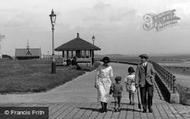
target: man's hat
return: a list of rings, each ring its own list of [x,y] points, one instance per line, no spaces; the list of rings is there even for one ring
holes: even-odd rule
[[[149,58],[147,54],[142,54],[138,56],[141,58],[149,59],[147,58]]]

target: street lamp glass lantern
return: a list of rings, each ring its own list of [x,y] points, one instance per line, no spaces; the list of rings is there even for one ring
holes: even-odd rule
[[[53,10],[52,8],[51,14],[48,16],[50,16],[51,24],[53,24],[54,26],[56,19],[56,15]]]
[[[92,40],[96,39],[95,38],[94,34],[92,37]]]
[[[92,37],[93,45],[94,45],[95,38],[94,34]]]

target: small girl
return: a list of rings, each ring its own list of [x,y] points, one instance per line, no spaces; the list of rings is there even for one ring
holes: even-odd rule
[[[115,99],[115,104],[114,111],[120,111],[120,104],[122,96],[123,87],[121,83],[121,78],[122,80],[121,76],[117,76],[115,79],[115,83],[113,83],[111,87],[111,91],[110,94],[113,93],[114,101]],[[118,103],[118,108],[116,108],[117,106]]]
[[[135,69],[134,71],[133,67],[129,67],[128,70],[129,75],[125,78],[126,88],[129,93],[129,97],[130,103],[128,103],[134,105],[134,94],[136,90],[135,83]]]

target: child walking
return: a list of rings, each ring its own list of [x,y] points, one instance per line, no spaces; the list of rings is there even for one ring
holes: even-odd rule
[[[122,80],[121,76],[117,76],[115,79],[115,83],[112,84],[111,89],[111,93],[113,93],[114,101],[115,99],[115,104],[114,111],[120,111],[120,106],[122,95],[123,87],[121,83],[121,78]]]
[[[129,93],[129,97],[130,103],[128,103],[134,105],[134,95],[136,90],[135,83],[135,69],[134,71],[133,67],[129,67],[128,69],[128,73],[129,73],[127,77],[125,78],[126,88]]]

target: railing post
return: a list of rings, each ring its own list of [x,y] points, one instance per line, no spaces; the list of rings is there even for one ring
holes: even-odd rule
[[[170,88],[173,92],[173,76],[170,72],[169,74],[170,78]]]
[[[175,80],[176,82],[176,77],[174,75],[173,77],[173,93],[176,93],[176,85]]]

